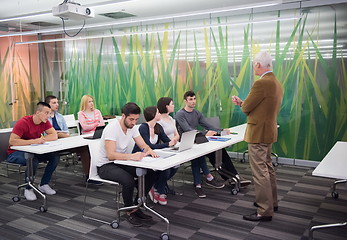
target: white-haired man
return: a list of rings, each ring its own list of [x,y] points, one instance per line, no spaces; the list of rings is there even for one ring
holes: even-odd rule
[[[283,90],[280,83],[272,72],[272,58],[268,52],[259,52],[254,58],[253,65],[255,74],[261,77],[254,83],[247,98],[243,101],[238,96],[233,96],[232,100],[234,104],[240,106],[243,112],[248,116],[247,127],[245,135],[245,140],[248,144],[249,158],[254,182],[256,199],[254,205],[257,206],[257,212],[253,214],[243,216],[244,220],[255,221],[271,221],[274,211],[278,210],[277,192],[276,177],[271,158],[271,153],[272,143],[277,141],[277,123],[276,118],[279,111],[283,95]]]

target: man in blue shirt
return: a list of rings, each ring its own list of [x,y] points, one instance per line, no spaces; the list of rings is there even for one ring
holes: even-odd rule
[[[50,95],[45,98],[45,102],[49,104],[51,108],[51,115],[48,120],[49,120],[53,127],[57,132],[58,134],[58,138],[62,138],[69,137],[69,131],[65,120],[63,116],[63,115],[58,112],[59,107],[58,98],[52,95]]]

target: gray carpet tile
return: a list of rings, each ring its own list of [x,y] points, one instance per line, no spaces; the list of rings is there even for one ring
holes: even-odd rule
[[[253,205],[254,199],[254,188],[252,184],[235,195],[231,195],[231,186],[227,185],[222,189],[214,189],[204,185],[204,190],[208,198],[201,199],[196,196],[192,184],[191,170],[187,169],[184,174],[182,166],[169,185],[174,184],[175,195],[167,195],[168,205],[164,206],[153,203],[147,198],[147,204],[170,220],[170,239],[177,240],[189,239],[194,240],[223,240],[278,240],[307,239],[309,229],[313,225],[347,221],[347,192],[346,185],[338,185],[339,198],[335,199],[331,197],[331,186],[334,180],[311,176],[314,168],[280,165],[276,169],[278,184],[279,211],[275,214],[271,222],[250,222],[243,220],[241,216],[257,211]],[[38,210],[42,203],[40,198],[36,201],[30,202],[23,199],[15,204],[11,198],[17,194],[18,175],[12,172],[9,177],[0,176],[0,239],[16,239],[39,240],[47,239],[58,240],[68,239],[105,240],[113,239],[122,240],[146,240],[159,239],[161,233],[166,232],[166,224],[157,216],[153,216],[153,220],[145,223],[142,227],[137,228],[133,227],[121,217],[120,228],[114,229],[107,224],[89,220],[82,217],[82,212],[84,200],[85,184],[80,165],[67,167],[63,162],[58,166],[53,183],[53,188],[57,190],[57,195],[47,196],[48,211],[43,213]],[[117,205],[116,186],[105,185],[101,186],[91,185],[88,189],[88,196],[86,200],[86,215],[110,222],[114,220],[117,214],[116,209]],[[347,233],[346,228],[335,228],[315,231],[314,235],[315,239],[346,239]],[[252,179],[249,164],[234,160],[234,164],[245,178]],[[37,173],[36,184],[42,175],[42,168]],[[217,173],[214,173],[217,179],[221,180]]]

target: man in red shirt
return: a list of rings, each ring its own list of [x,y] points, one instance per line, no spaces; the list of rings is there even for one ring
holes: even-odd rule
[[[50,105],[44,102],[38,102],[34,115],[22,117],[15,125],[10,136],[8,152],[8,162],[26,165],[26,160],[24,156],[25,152],[13,150],[9,146],[21,146],[35,144],[43,144],[47,141],[53,141],[58,139],[57,133],[48,120],[51,112]],[[57,192],[51,188],[48,184],[51,179],[51,177],[57,166],[59,161],[59,155],[56,153],[48,153],[46,154],[34,154],[33,163],[33,174],[35,175],[37,167],[39,162],[44,161],[48,162],[43,177],[42,175],[41,184],[37,187],[40,191],[48,195],[53,195]],[[25,189],[24,194],[27,200],[32,201],[37,199],[33,189],[29,188]],[[26,171],[25,181],[27,177],[27,173]],[[42,133],[46,133],[45,137]]]

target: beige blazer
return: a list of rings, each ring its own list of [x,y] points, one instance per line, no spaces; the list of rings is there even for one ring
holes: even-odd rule
[[[245,141],[249,143],[272,143],[277,141],[277,123],[276,118],[278,114],[282,100],[283,94],[283,90],[281,85],[275,76],[272,72],[266,74],[260,79],[255,82],[252,87],[249,94],[242,104],[242,110],[248,117],[247,126],[245,134]]]

